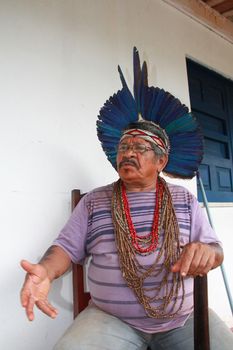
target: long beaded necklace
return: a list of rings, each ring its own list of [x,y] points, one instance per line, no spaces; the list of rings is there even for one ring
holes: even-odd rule
[[[171,273],[170,268],[173,263],[177,260],[180,254],[179,233],[179,229],[172,202],[171,195],[166,183],[162,178],[158,177],[156,188],[156,206],[158,203],[159,213],[155,208],[151,234],[141,237],[137,236],[131,220],[129,206],[124,198],[124,192],[125,190],[120,179],[115,184],[112,199],[112,215],[115,231],[116,243],[122,274],[129,288],[133,290],[139,302],[144,308],[146,313],[149,317],[160,318],[173,318],[179,311],[182,307],[185,293],[184,288],[184,279],[177,273]],[[144,264],[140,263],[138,257],[153,253],[156,254],[154,263],[148,267]],[[157,283],[160,278],[160,283],[148,288],[146,282],[148,278],[156,278]],[[162,242],[158,243],[159,233],[162,228],[164,233]],[[157,222],[157,228],[153,229]],[[166,310],[169,306],[169,311]]]

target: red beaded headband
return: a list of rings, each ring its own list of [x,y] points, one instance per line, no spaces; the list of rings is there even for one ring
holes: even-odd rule
[[[169,142],[166,142],[166,143],[157,135],[156,135],[149,131],[140,129],[129,129],[124,132],[122,137],[121,137],[120,141],[124,139],[124,138],[128,136],[135,137],[140,137],[146,140],[147,141],[154,143],[157,147],[163,151],[163,153],[169,154]],[[168,137],[165,135],[167,138],[168,141]]]

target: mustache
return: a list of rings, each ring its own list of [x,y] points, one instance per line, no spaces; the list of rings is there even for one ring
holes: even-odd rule
[[[127,158],[125,156],[119,164],[119,168],[120,168],[125,164],[129,164],[137,168],[138,169],[139,169],[139,165],[137,161],[136,160],[132,158]]]

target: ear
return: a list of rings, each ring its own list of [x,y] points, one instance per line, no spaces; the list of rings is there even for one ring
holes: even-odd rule
[[[158,171],[160,172],[166,167],[168,160],[168,155],[164,154],[158,158]]]

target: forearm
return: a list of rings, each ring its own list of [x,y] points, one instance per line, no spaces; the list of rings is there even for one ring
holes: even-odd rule
[[[61,248],[58,246],[52,245],[46,252],[42,258],[39,263],[46,268],[48,276],[51,282],[62,275],[69,269],[71,264],[71,260],[67,253]]]

